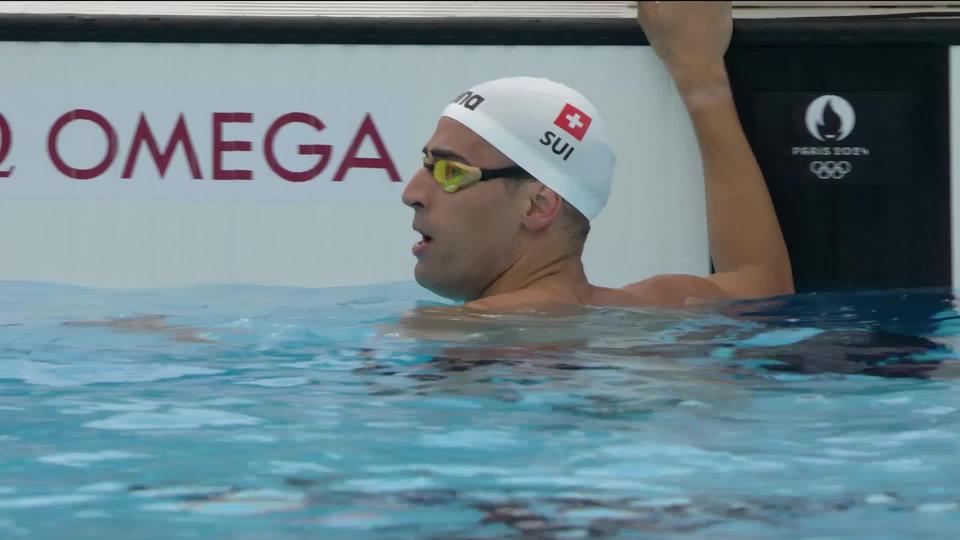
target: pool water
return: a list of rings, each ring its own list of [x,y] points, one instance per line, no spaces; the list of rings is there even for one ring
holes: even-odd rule
[[[730,302],[689,311],[587,309],[494,316],[437,311],[444,303],[411,283],[362,288],[314,289],[229,286],[129,292],[7,281],[0,288],[0,539],[242,539],[482,538],[955,539],[960,533],[960,322],[950,290],[805,295],[761,301]]]

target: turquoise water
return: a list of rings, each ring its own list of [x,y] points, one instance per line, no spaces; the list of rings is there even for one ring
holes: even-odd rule
[[[110,291],[31,283],[0,284],[0,538],[63,539],[599,538],[834,539],[955,539],[960,531],[960,368],[960,319],[946,290],[799,296],[787,299],[729,303],[689,312],[611,309],[491,316],[437,314],[438,300],[411,283],[352,289],[303,289],[225,286],[153,291]]]

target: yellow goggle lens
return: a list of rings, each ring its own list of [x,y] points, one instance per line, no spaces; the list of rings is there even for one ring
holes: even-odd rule
[[[476,172],[456,162],[443,159],[437,160],[432,160],[428,157],[424,157],[424,162],[425,166],[432,167],[433,176],[445,192],[452,193],[465,186],[471,183],[475,180]]]

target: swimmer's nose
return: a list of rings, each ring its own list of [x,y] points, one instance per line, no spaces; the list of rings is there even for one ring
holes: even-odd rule
[[[403,192],[402,196],[402,200],[404,204],[414,209],[426,207],[430,192],[431,184],[435,183],[429,173],[426,169],[421,168],[414,175],[408,183]]]

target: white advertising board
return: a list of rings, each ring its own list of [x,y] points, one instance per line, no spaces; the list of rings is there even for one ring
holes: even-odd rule
[[[595,103],[606,120],[618,159],[611,201],[594,225],[584,258],[589,277],[600,285],[620,285],[662,272],[705,273],[708,268],[702,172],[690,123],[665,71],[648,47],[287,45],[0,42],[0,175],[1,279],[57,282],[106,287],[157,287],[215,283],[239,283],[323,287],[412,280],[412,211],[399,202],[404,185],[419,166],[420,153],[446,103],[475,83],[500,77],[523,75],[547,77],[578,89]]]

